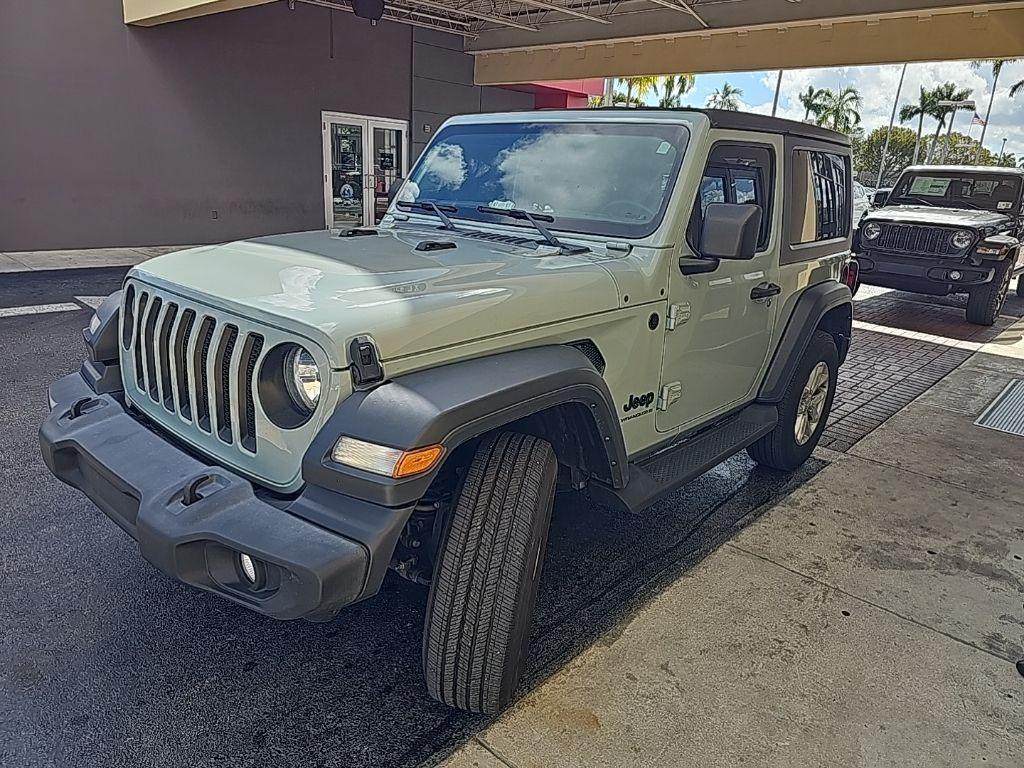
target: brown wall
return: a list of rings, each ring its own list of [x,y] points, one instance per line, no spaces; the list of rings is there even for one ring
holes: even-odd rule
[[[323,227],[321,109],[411,119],[412,27],[388,23],[373,26],[346,13],[300,4],[292,11],[280,3],[150,28],[124,26],[120,0],[95,0],[55,3],[36,0],[5,0],[0,25],[0,251],[214,242],[265,233]]]

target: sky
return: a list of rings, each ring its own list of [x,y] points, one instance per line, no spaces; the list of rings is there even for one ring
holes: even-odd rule
[[[888,125],[899,80],[902,65],[884,65],[792,70],[784,71],[778,113],[780,117],[802,120],[805,113],[796,96],[810,85],[836,90],[849,85],[855,86],[863,97],[862,124],[866,131]],[[972,90],[978,113],[984,118],[992,88],[992,76],[989,64],[975,70],[969,62],[909,63],[899,104],[917,101],[920,86],[930,87],[948,81]],[[999,81],[984,145],[995,153],[999,152],[1003,136],[1008,139],[1006,150],[1021,156],[1024,152],[1024,91],[1013,101],[1008,96],[1009,85],[1024,79],[1024,61],[1016,61],[1004,65]],[[778,71],[773,71],[697,75],[694,89],[683,98],[684,103],[703,107],[708,96],[725,82],[743,90],[741,109],[770,115]],[[969,129],[974,139],[980,136],[981,126],[970,127],[971,116],[965,111],[957,114],[954,131],[965,132]],[[935,123],[926,118],[924,132],[934,131]],[[657,97],[649,94],[646,101],[655,104]],[[906,125],[916,130],[916,121]]]

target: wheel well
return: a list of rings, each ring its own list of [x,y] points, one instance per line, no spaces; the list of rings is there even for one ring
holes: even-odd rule
[[[827,332],[833,337],[839,352],[840,364],[844,363],[850,344],[850,340],[852,333],[852,303],[843,303],[831,309],[823,315],[818,324],[818,328]]]

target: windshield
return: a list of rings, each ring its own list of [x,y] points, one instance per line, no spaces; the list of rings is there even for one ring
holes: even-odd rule
[[[901,177],[889,198],[889,204],[926,205],[950,208],[961,208],[1007,212],[1015,210],[1020,197],[1021,181],[1020,177],[1004,174],[991,174],[944,172],[914,172]]]
[[[658,229],[688,141],[688,130],[679,124],[635,124],[575,121],[451,125],[443,129],[418,163],[396,199],[405,202],[429,201],[458,208],[457,213],[448,213],[452,219],[469,219],[528,227],[495,214],[478,211],[478,207],[519,209],[552,217],[550,229],[613,237],[643,237]]]

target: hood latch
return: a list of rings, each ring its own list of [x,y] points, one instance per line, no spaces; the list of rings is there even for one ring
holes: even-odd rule
[[[367,336],[359,336],[350,341],[349,354],[353,382],[353,386],[357,389],[370,387],[384,380],[384,369],[379,357],[378,351],[372,339]]]

